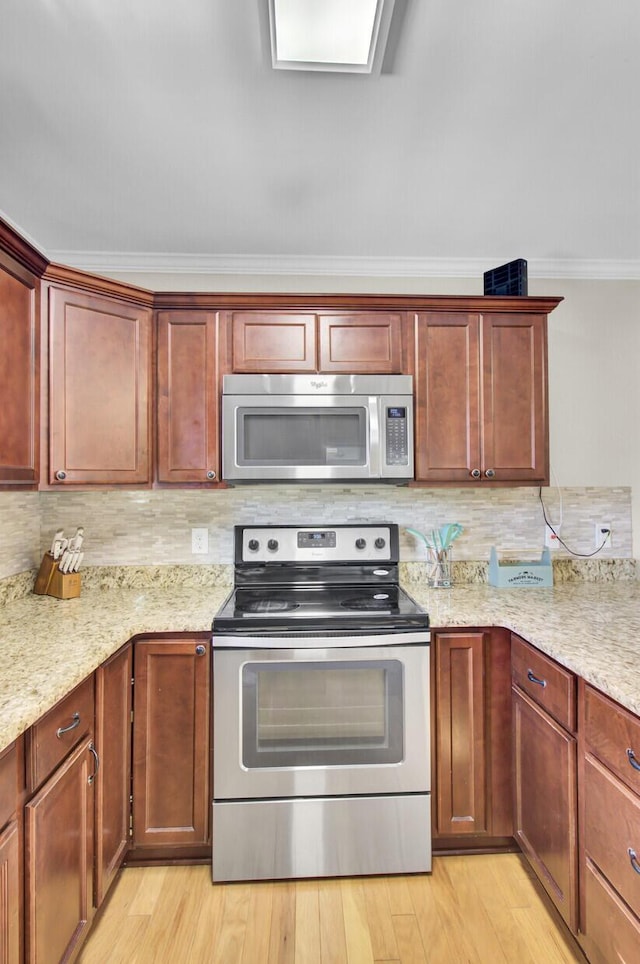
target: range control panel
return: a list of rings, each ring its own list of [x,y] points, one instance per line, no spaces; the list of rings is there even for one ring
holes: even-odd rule
[[[324,562],[330,563],[351,562],[393,562],[397,557],[398,532],[395,524],[359,524],[332,526],[296,526],[236,527],[236,563],[267,562],[295,563]]]

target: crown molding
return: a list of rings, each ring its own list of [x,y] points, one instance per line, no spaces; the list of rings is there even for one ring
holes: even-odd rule
[[[95,273],[124,272],[151,274],[305,276],[337,276],[403,278],[478,278],[485,271],[508,260],[505,256],[488,259],[403,258],[361,257],[226,255],[136,252],[69,251],[58,250],[47,252],[52,261]],[[592,280],[640,280],[640,260],[557,259],[534,259],[528,261],[528,277]]]

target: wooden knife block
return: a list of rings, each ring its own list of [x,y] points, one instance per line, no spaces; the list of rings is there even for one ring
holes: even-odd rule
[[[34,587],[34,594],[46,594],[61,599],[79,597],[81,589],[81,576],[79,572],[63,573],[58,569],[58,561],[54,559],[50,552],[44,554]]]

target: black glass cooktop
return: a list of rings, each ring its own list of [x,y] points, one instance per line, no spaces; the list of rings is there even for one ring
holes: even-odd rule
[[[428,628],[428,615],[403,589],[395,585],[362,586],[235,588],[213,620],[213,632],[242,634],[255,632],[274,633],[306,631],[341,630],[359,632],[375,630],[389,632]]]

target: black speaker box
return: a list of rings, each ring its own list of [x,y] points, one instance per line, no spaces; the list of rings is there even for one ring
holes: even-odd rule
[[[518,259],[484,272],[484,294],[498,296],[526,296],[528,292],[527,261],[523,259]]]

